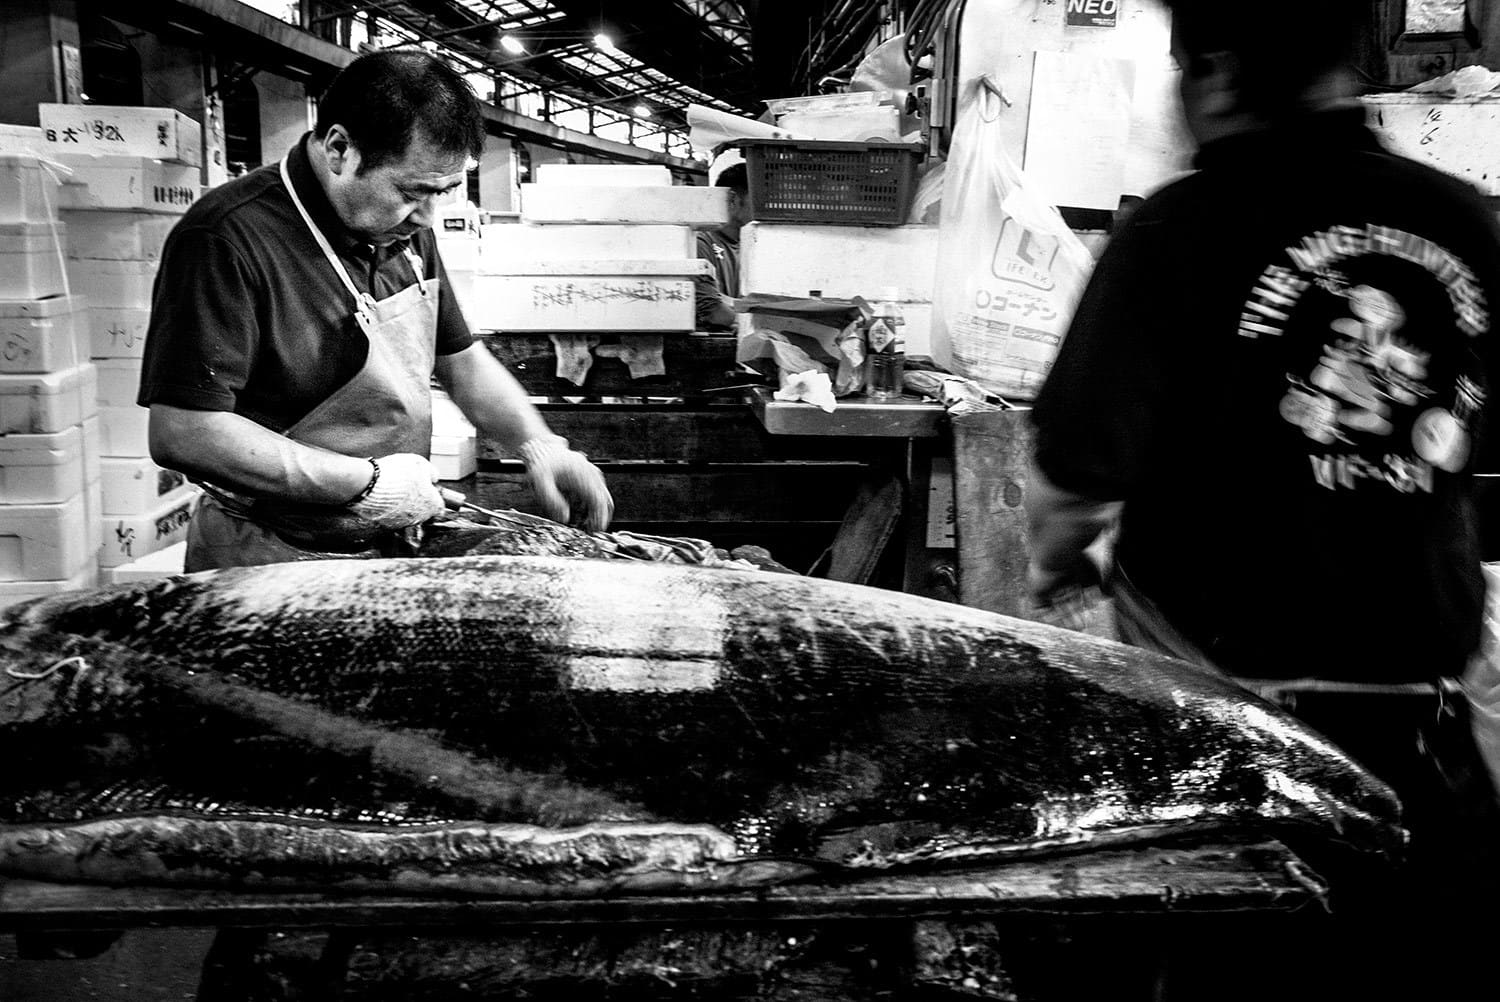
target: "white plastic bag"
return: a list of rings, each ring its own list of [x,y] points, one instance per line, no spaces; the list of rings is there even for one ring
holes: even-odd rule
[[[1055,208],[1036,197],[1026,186],[1022,172],[1005,152],[999,123],[1005,101],[998,87],[985,75],[973,85],[979,89],[960,114],[950,148],[943,184],[931,342],[932,359],[938,364],[1010,399],[1032,399],[1049,371],[1094,260]]]

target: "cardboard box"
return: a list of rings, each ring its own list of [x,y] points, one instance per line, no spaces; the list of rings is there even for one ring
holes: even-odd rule
[[[101,434],[100,439],[100,450],[103,456],[141,458],[150,457],[149,440],[149,409],[133,405],[117,407],[112,406],[99,408]]]
[[[68,262],[68,274],[75,291],[85,296],[90,306],[129,309],[149,309],[158,262],[151,261],[116,260],[104,259],[73,259]]]
[[[70,591],[92,588],[99,583],[99,569],[96,564],[91,564],[70,579],[53,581],[24,581],[0,582],[0,608],[9,606],[33,599],[46,597]]]
[[[60,214],[68,228],[67,256],[72,259],[103,259],[149,261],[159,261],[167,236],[179,221],[176,215],[98,210],[65,210]]]
[[[203,159],[202,129],[197,121],[171,108],[40,103],[38,111],[44,138],[57,153],[81,153],[152,158],[200,167]]]
[[[15,505],[5,507],[0,522],[0,581],[49,581],[70,579],[93,562],[92,534],[87,525],[84,499],[81,493],[62,503]]]
[[[80,493],[84,486],[83,432],[79,425],[61,431],[45,434],[0,434],[0,505],[61,503]],[[5,511],[0,507],[0,522],[5,521]]]
[[[485,227],[481,239],[481,262],[483,267],[503,267],[505,262],[544,260],[678,259],[696,257],[696,241],[692,228],[679,225],[585,225],[520,223]]]
[[[86,305],[82,296],[52,296],[35,300],[0,300],[0,372],[27,373],[55,372],[71,368],[88,361],[87,348],[80,329],[86,321]]]
[[[0,223],[0,300],[31,300],[60,295],[66,291],[61,255],[66,237],[65,226],[60,223],[36,222]]]
[[[713,227],[729,222],[729,188],[701,186],[637,187],[528,184],[521,184],[521,217],[523,222],[541,223],[662,224]]]
[[[112,358],[142,358],[150,319],[150,308],[92,307],[87,308],[84,323],[89,332],[90,356],[95,359]]]
[[[202,493],[199,488],[189,485],[164,498],[148,512],[131,516],[107,516],[103,517],[104,542],[99,552],[99,564],[101,568],[117,567],[185,540],[189,522]]]
[[[135,515],[145,513],[188,483],[187,479],[180,473],[157,466],[151,459],[142,457],[108,457],[102,459],[101,492],[102,513],[106,515]]]
[[[35,374],[0,374],[0,434],[42,434],[62,431],[96,413],[97,372],[92,364],[82,364],[71,369],[53,373]]]
[[[0,223],[29,222],[45,222],[53,217],[58,200],[57,182],[45,171],[37,157],[0,151]]]
[[[160,162],[142,157],[73,155],[59,158],[73,170],[73,174],[62,187],[58,197],[58,205],[62,210],[105,211],[121,211],[181,215],[198,199],[202,190],[198,168]]]
[[[695,325],[694,288],[692,278],[662,277],[571,277],[480,275],[474,276],[474,303],[465,313],[474,328],[509,332],[662,331],[692,331]]]

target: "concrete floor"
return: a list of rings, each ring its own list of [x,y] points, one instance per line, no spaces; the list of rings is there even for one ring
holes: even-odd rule
[[[20,960],[15,936],[0,936],[0,1002],[179,1002],[196,998],[203,960],[214,935],[214,930],[147,929],[128,932],[100,956],[85,960],[68,959]]]

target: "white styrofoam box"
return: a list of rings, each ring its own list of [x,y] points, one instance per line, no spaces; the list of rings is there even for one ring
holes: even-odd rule
[[[186,544],[184,540],[124,564],[100,569],[101,582],[108,584],[122,584],[131,582],[155,580],[183,573],[185,566]]]
[[[435,388],[431,393],[432,436],[474,436],[477,432],[475,427],[446,392]]]
[[[693,226],[719,226],[729,222],[729,188],[680,185],[664,187],[637,187],[569,185],[547,185],[526,183],[521,185],[521,212],[523,222],[545,223],[670,224]]]
[[[79,153],[154,158],[199,167],[202,162],[202,129],[197,121],[171,108],[42,103],[37,106],[44,139],[56,153]]]
[[[131,515],[144,513],[159,503],[162,498],[184,487],[188,482],[182,474],[159,467],[150,458],[108,457],[102,459],[101,498],[103,513],[109,515]]]
[[[97,555],[103,543],[102,479],[96,478],[86,482],[83,493],[85,504],[86,524],[92,534],[89,543],[91,553]]]
[[[449,283],[446,292],[450,292],[457,303],[460,311],[466,319],[474,316],[474,279],[477,272],[457,270],[448,272]]]
[[[0,434],[37,434],[57,432],[79,423],[96,412],[97,373],[92,364],[86,363],[61,372],[37,374],[0,374]]]
[[[66,239],[65,227],[62,223],[35,222],[0,223],[0,299],[31,300],[63,294],[66,290],[60,250]]]
[[[149,309],[158,262],[150,261],[96,259],[73,259],[68,262],[68,274],[75,290],[87,298],[91,307],[105,307],[139,309]]]
[[[103,456],[140,458],[149,456],[149,408],[134,406],[104,407],[99,408],[101,435],[100,448]]]
[[[202,191],[198,168],[163,162],[137,156],[104,156],[66,155],[58,158],[74,171],[59,193],[58,204],[62,209],[126,211],[180,215],[197,200]]]
[[[147,213],[100,210],[65,210],[60,215],[68,227],[67,254],[69,258],[82,259],[159,260],[168,234],[179,220],[177,216]]]
[[[14,505],[5,507],[0,522],[0,581],[37,580],[44,581],[69,579],[93,561],[92,531],[87,526],[84,496],[80,493],[61,503]]]
[[[185,540],[189,521],[202,493],[196,486],[190,485],[163,498],[147,512],[137,515],[103,517],[104,541],[99,553],[99,565],[104,568],[120,566]]]
[[[44,222],[53,217],[58,201],[57,182],[45,171],[37,157],[5,152],[0,152],[0,223],[19,222]]]
[[[473,328],[517,332],[642,331],[693,331],[695,323],[693,280],[689,278],[659,277],[568,277],[481,275],[474,276],[474,304],[465,314]]]
[[[761,293],[804,297],[810,290],[819,290],[826,297],[847,298],[858,295],[872,301],[887,287],[899,287],[903,301],[926,302],[932,299],[937,260],[938,230],[937,225],[908,225],[880,227],[794,223],[750,222],[741,230],[741,294]]]
[[[82,455],[85,483],[98,482],[102,474],[102,434],[101,427],[102,421],[98,412],[80,422]]]
[[[1468,181],[1486,195],[1500,195],[1500,170],[1496,170],[1496,158],[1500,153],[1500,104],[1493,95],[1449,98],[1429,93],[1396,93],[1364,96],[1360,100],[1365,104],[1367,123],[1391,150]]]
[[[62,431],[46,434],[0,434],[0,505],[52,503],[60,503],[80,493],[84,487],[83,436],[81,426],[73,426]],[[4,511],[0,508],[0,521],[4,521]]]
[[[480,255],[480,241],[477,235],[438,235],[436,242],[439,254],[446,270],[451,273],[456,271],[471,272],[478,270]]]
[[[86,310],[86,325],[89,331],[90,355],[94,359],[111,358],[142,358],[150,317],[150,308],[90,307]]]
[[[448,436],[432,435],[430,456],[431,461],[441,480],[458,480],[474,474],[477,468],[477,439],[473,436]]]
[[[510,259],[481,267],[481,273],[494,275],[561,276],[641,277],[695,276],[708,273],[710,266],[708,262],[696,257],[667,260],[566,260],[560,261],[538,260],[523,261]]]
[[[521,223],[486,227],[481,238],[481,267],[502,266],[504,262],[521,262],[533,260],[585,260],[674,259],[694,257],[696,253],[695,236],[691,227],[678,225],[585,225]]]
[[[70,591],[92,588],[99,583],[100,572],[97,564],[90,564],[70,579],[54,581],[22,581],[0,582],[0,609],[31,599],[46,597]]]
[[[141,359],[125,358],[101,358],[93,361],[98,373],[97,401],[101,407],[118,408],[134,406],[139,390],[143,363]]]
[[[667,187],[673,184],[670,171],[666,166],[652,165],[547,163],[538,166],[538,184],[554,185],[627,187],[642,186]]]
[[[46,145],[43,130],[36,126],[27,126],[5,123],[0,123],[0,153],[16,155],[37,156],[50,152],[50,147]]]
[[[52,296],[34,300],[0,300],[0,372],[53,372],[74,367],[88,360],[79,328],[86,320],[86,306],[81,296]]]

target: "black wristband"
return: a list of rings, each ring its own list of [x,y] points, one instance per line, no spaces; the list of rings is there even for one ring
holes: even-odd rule
[[[348,501],[344,503],[343,507],[351,507],[366,499],[373,491],[377,484],[380,474],[380,467],[373,457],[367,458],[372,467],[372,474],[369,481],[362,491]]]

